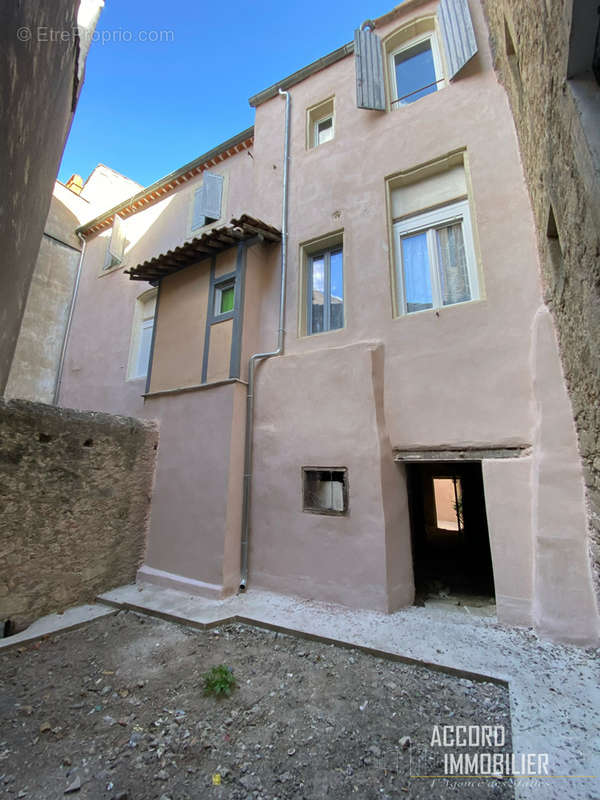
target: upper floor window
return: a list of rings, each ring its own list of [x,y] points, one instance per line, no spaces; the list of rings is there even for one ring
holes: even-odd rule
[[[344,327],[344,288],[343,265],[343,250],[341,242],[334,246],[312,252],[307,256],[306,271],[306,333],[310,335]]]
[[[224,180],[223,176],[205,171],[202,177],[202,185],[196,189],[193,196],[192,210],[191,231],[193,232],[221,218],[222,208],[223,184]]]
[[[334,97],[329,99],[307,109],[307,147],[310,149],[318,146],[333,139],[335,134],[334,103]]]
[[[152,344],[157,294],[157,289],[152,289],[145,292],[137,299],[134,314],[133,326],[129,360],[128,377],[132,379],[145,377],[148,373]]]
[[[392,91],[393,96],[391,101],[392,109],[398,105],[410,103],[438,90],[442,86],[444,81],[440,54],[436,37],[432,32],[412,39],[390,53],[390,72]]]
[[[125,247],[127,242],[123,222],[119,215],[115,213],[110,239],[108,240],[103,269],[108,270],[123,263]]]
[[[468,201],[466,200],[409,217],[394,224],[394,231],[399,311],[406,314],[433,308],[437,308],[478,299],[479,291]]]
[[[390,36],[382,43],[375,30],[375,24],[371,19],[364,22],[360,29],[355,31],[354,47],[356,74],[356,87],[357,107],[375,110],[385,110],[417,100],[441,87],[445,80],[452,81],[477,52],[477,43],[470,13],[469,0],[440,0],[436,15],[412,20]],[[384,56],[389,59],[387,82],[391,96],[386,99]],[[446,58],[442,59],[438,41],[438,32]],[[446,67],[446,75],[441,65],[444,60]]]

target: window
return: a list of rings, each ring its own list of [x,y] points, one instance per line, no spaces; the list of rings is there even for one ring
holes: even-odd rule
[[[306,333],[309,335],[342,328],[344,327],[343,251],[341,245],[335,247],[308,254],[307,264]]]
[[[126,243],[125,233],[123,223],[118,214],[115,214],[112,229],[111,236],[108,242],[105,258],[104,267],[104,271],[123,263],[124,254]]]
[[[342,515],[348,513],[348,495],[347,468],[328,468],[303,467],[303,510],[307,512],[334,515]]]
[[[334,134],[333,121],[333,116],[328,116],[320,120],[315,123],[315,129],[314,133],[316,146],[331,140]]]
[[[202,185],[196,189],[193,196],[191,230],[192,232],[220,219],[222,211],[223,177],[209,172],[203,172]]]
[[[332,140],[335,133],[334,110],[334,99],[331,98],[308,109],[307,114],[307,148],[313,148]]]
[[[142,378],[147,375],[150,361],[154,324],[157,293],[157,289],[151,289],[139,297],[136,302],[130,351],[128,375],[130,379]]]
[[[390,70],[393,95],[392,102],[392,108],[410,103],[438,90],[444,79],[437,41],[434,34],[430,33],[411,40],[392,52],[390,56]]]
[[[457,77],[463,68],[477,54],[477,43],[470,13],[468,0],[440,0],[436,15],[416,19],[386,38],[383,46],[375,30],[375,23],[369,19],[355,32],[354,45],[357,108],[385,111],[384,61],[388,59],[388,83],[392,96],[390,100],[392,108],[412,102],[440,88],[446,79],[450,81]],[[446,67],[447,71],[445,77],[438,42],[438,31],[444,46]]]
[[[398,221],[394,225],[394,237],[396,264],[396,277],[398,296],[398,309],[404,314],[461,303],[479,298],[479,291],[468,202],[462,201]]]
[[[214,315],[219,316],[233,312],[235,300],[235,280],[231,280],[215,286],[215,298]]]

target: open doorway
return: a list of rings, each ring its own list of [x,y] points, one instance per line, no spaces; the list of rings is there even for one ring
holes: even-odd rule
[[[430,462],[406,464],[409,499],[416,598],[417,605],[430,598],[454,600],[457,604],[474,602],[478,605],[494,601],[494,581],[484,496],[481,462]]]

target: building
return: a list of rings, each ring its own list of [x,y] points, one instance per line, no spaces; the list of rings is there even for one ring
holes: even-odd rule
[[[573,409],[584,472],[589,516],[591,558],[598,588],[600,567],[600,432],[598,413],[600,406],[600,17],[597,4],[580,0],[534,4],[503,1],[485,4],[497,71],[508,95],[516,126],[536,226],[545,298],[557,329],[562,363]]]
[[[534,626],[541,634],[585,644],[598,641],[599,622],[591,568],[582,465],[553,323],[541,287],[536,230],[506,91],[497,81],[482,7],[466,0],[410,0],[377,20],[364,23],[350,43],[253,97],[256,125],[80,226],[86,249],[59,397],[61,405],[159,418],[161,436],[148,549],[139,578],[191,592],[221,597],[247,585],[392,612],[434,587],[495,596],[499,621]]]
[[[87,53],[104,0],[58,0],[42,3],[31,0],[4,4],[0,12],[0,69],[1,135],[4,143],[1,168],[4,178],[3,199],[0,205],[0,246],[3,257],[3,268],[0,278],[0,329],[0,395],[4,393],[10,370],[45,224],[48,215],[52,191],[63,150],[83,83]]]
[[[21,324],[9,375],[4,394],[6,398],[17,398],[46,403],[54,403],[59,389],[58,384],[62,373],[61,360],[75,288],[82,258],[82,241],[75,232],[78,227],[98,211],[119,201],[141,188],[137,183],[100,163],[84,183],[79,175],[73,175],[66,184],[56,181]]]

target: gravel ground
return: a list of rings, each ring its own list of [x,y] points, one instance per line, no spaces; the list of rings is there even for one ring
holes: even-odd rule
[[[374,798],[459,799],[514,798],[512,780],[424,778],[415,776],[444,774],[444,747],[431,746],[434,725],[501,725],[507,737],[503,747],[493,750],[511,752],[508,690],[492,683],[480,683],[338,647],[237,624],[203,632],[131,613],[124,612],[0,655],[0,792],[11,798],[46,800],[71,796],[93,800],[185,800],[261,798],[265,800]],[[239,686],[229,698],[204,697],[202,674],[219,663],[231,667]]]

